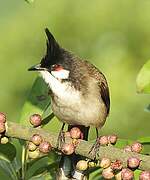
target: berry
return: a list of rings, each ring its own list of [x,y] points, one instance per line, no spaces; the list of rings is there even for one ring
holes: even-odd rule
[[[142,180],[150,180],[150,171],[145,171],[141,172],[139,179]]]
[[[2,133],[6,130],[5,127],[5,123],[0,122],[0,133]]]
[[[84,160],[79,160],[81,161],[78,161],[76,165],[76,169],[80,171],[84,171],[87,170],[88,166],[88,162]]]
[[[71,138],[75,139],[79,139],[81,136],[81,130],[77,127],[73,127],[70,131]]]
[[[142,147],[143,147],[141,143],[137,142],[136,142],[132,144],[131,147],[132,151],[138,153],[140,153],[142,151]]]
[[[0,123],[5,123],[6,121],[6,115],[4,113],[0,112]]]
[[[139,166],[140,162],[140,160],[138,158],[134,157],[130,157],[127,161],[128,167],[131,168],[137,168]]]
[[[40,154],[40,153],[39,149],[34,150],[36,151],[28,151],[28,154],[29,158],[34,159],[38,158]]]
[[[35,127],[40,126],[42,122],[42,119],[40,115],[38,114],[34,114],[30,116],[30,123]]]
[[[112,135],[108,136],[108,142],[111,144],[115,144],[117,141],[117,136],[115,135]]]
[[[124,168],[123,170],[122,168],[121,175],[122,180],[133,180],[134,176],[134,175],[133,171],[127,168]]]
[[[132,152],[131,146],[127,145],[128,146],[124,147],[124,151],[127,152]]]
[[[64,137],[70,137],[71,136],[69,131],[68,131],[64,133]]]
[[[111,162],[112,161],[108,158],[102,158],[100,163],[100,167],[103,168],[108,168],[110,166]]]
[[[100,145],[108,145],[108,137],[106,136],[101,136],[100,138],[99,136],[99,141]]]
[[[30,151],[35,151],[37,147],[33,142],[29,142],[28,145],[29,152]]]
[[[9,141],[8,137],[2,137],[1,140],[1,144],[5,144],[9,142]]]
[[[102,176],[106,179],[112,179],[114,177],[113,170],[109,167],[105,169],[102,171]]]
[[[36,134],[34,134],[31,139],[32,143],[36,144],[34,145],[39,145],[42,141],[42,137],[40,135]]]
[[[84,139],[84,135],[82,131],[81,134],[80,139],[84,140],[82,139]]]
[[[72,143],[74,146],[75,148],[80,142],[80,140],[78,139],[72,139]]]
[[[112,171],[113,169],[114,171],[117,170],[117,171],[121,170],[123,166],[122,167],[122,162],[119,160],[117,160],[111,164]]]
[[[91,168],[96,167],[96,163],[92,161],[91,160],[88,164],[88,167]]]
[[[69,143],[64,143],[62,146],[61,150],[64,154],[69,155],[71,155],[74,151],[75,149],[73,144]]]
[[[51,149],[52,147],[50,143],[46,141],[43,141],[39,146],[39,150],[43,153],[48,153]]]

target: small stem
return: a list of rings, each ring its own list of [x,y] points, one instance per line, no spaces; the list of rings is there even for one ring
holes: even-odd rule
[[[25,180],[26,168],[26,157],[27,155],[26,142],[25,145],[22,146],[22,178],[20,179]]]

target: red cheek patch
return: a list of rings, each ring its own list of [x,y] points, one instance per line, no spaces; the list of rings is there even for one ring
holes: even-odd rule
[[[53,66],[53,71],[58,71],[63,70],[63,67],[61,65],[57,65],[57,64]]]

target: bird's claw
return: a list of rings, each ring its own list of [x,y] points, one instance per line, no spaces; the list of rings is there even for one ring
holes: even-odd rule
[[[62,145],[65,141],[64,132],[62,131],[61,130],[58,136],[57,143],[57,148],[60,149],[61,149]]]
[[[94,158],[92,159],[96,160],[96,156],[98,156],[99,148],[100,147],[99,138],[97,138],[95,142],[91,148],[89,152],[89,154]]]

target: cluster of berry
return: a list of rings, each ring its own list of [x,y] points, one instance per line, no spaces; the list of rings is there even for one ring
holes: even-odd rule
[[[9,140],[8,137],[5,136],[6,124],[6,115],[4,113],[0,112],[0,144],[4,144],[8,143]]]

